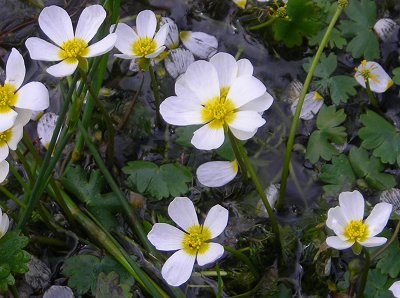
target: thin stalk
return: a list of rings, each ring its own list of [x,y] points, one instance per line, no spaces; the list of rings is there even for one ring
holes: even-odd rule
[[[264,22],[257,25],[256,25],[249,27],[248,26],[248,30],[252,31],[261,29],[271,25],[271,24],[279,18],[275,17],[271,17],[270,19]]]
[[[238,259],[240,260],[247,265],[251,272],[257,281],[259,279],[260,275],[257,269],[251,261],[246,255],[239,251],[229,246],[224,246],[224,249],[228,252],[230,253]]]
[[[27,206],[24,203],[11,193],[8,189],[1,185],[0,186],[0,191],[7,197],[11,200],[21,208],[25,208]]]
[[[16,178],[18,182],[23,188],[26,194],[30,194],[31,192],[30,186],[25,182],[24,178],[20,175],[18,171],[15,167],[13,163],[14,162],[9,162],[9,168],[14,177]]]
[[[281,252],[281,247],[280,232],[278,223],[274,212],[268,200],[263,187],[262,186],[255,171],[243,146],[235,137],[228,128],[228,135],[230,139],[231,143],[236,145],[238,149],[238,153],[242,159],[251,178],[252,179],[256,189],[261,198],[264,205],[266,209],[270,219],[273,231],[276,237],[276,242],[278,245],[279,252]]]
[[[338,4],[336,11],[329,25],[321,42],[318,49],[306,78],[303,88],[301,92],[298,104],[296,109],[287,143],[282,174],[280,191],[279,196],[277,203],[277,209],[281,209],[284,204],[285,194],[287,185],[287,181],[289,173],[289,169],[293,147],[301,112],[305,97],[311,82],[314,73],[324,49],[329,40],[332,31],[344,8],[344,4]]]
[[[159,127],[161,126],[160,104],[160,97],[158,87],[158,85],[154,69],[151,64],[151,62],[150,61],[149,70],[149,71],[151,79],[151,89],[152,89],[155,101],[156,119],[156,126]]]
[[[366,88],[367,94],[373,107],[374,107],[378,110],[379,110],[379,106],[378,103],[371,90],[369,82],[369,79],[365,79]]]
[[[371,260],[370,255],[367,249],[365,248],[363,248],[365,258],[365,262],[362,274],[360,278],[360,281],[356,296],[357,298],[361,298],[364,296],[364,292],[368,276],[370,264],[371,264]]]
[[[397,241],[399,231],[400,229],[400,219],[397,223],[395,230],[391,238],[387,243],[371,256],[371,261],[375,260],[378,256],[382,254],[396,239]]]
[[[231,140],[231,145],[235,155],[237,162],[238,160],[239,167],[242,173],[242,177],[244,182],[247,182],[248,178],[248,171],[245,162],[244,162],[239,150],[238,145],[237,147],[237,142],[232,142]],[[233,134],[231,137],[229,134],[229,138],[234,138]],[[228,134],[232,132],[228,131]]]

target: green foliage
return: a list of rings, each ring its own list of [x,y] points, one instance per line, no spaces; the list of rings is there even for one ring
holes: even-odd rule
[[[300,46],[303,41],[303,37],[310,37],[317,33],[320,29],[320,23],[318,19],[317,10],[315,4],[309,0],[290,0],[287,5],[287,13],[288,19],[277,19],[272,25],[272,29],[274,33],[274,36],[277,41],[283,41],[287,47]]]
[[[364,148],[373,150],[373,155],[381,159],[382,163],[387,163],[400,165],[400,134],[393,125],[373,111],[368,110],[365,114],[361,116],[361,122],[363,123],[364,127],[359,130],[359,137],[363,140],[362,145]]]
[[[191,144],[191,140],[193,136],[194,131],[195,131],[200,127],[197,125],[189,125],[191,126],[178,127],[175,131],[177,136],[176,141],[176,143],[182,146],[182,147],[193,148],[193,145]]]
[[[347,102],[348,98],[352,96],[356,95],[356,89],[354,88],[357,84],[356,80],[352,77],[344,75],[340,75],[332,76],[337,67],[337,58],[334,53],[330,53],[328,57],[324,54],[323,54],[315,71],[314,76],[319,79],[314,81],[315,86],[314,89],[318,90],[324,95],[329,94],[332,100],[336,105],[342,102]],[[308,72],[311,66],[311,58],[308,62],[303,65],[303,68]]]
[[[322,187],[324,191],[329,194],[337,194],[343,191],[347,191],[352,190],[354,185],[356,181],[356,177],[354,173],[348,158],[343,153],[338,156],[332,156],[332,164],[325,164],[322,168],[322,173],[319,178],[326,184]]]
[[[365,297],[368,298],[391,298],[393,297],[392,293],[387,290],[390,285],[393,281],[388,281],[388,277],[386,274],[382,274],[378,269],[372,269],[374,270],[370,270],[368,276],[366,286],[364,292]]]
[[[381,272],[381,273],[389,275],[392,278],[397,278],[400,272],[400,257],[399,259],[400,252],[399,241],[395,240],[389,247],[386,251],[379,256],[379,260],[377,263],[376,268],[378,268]]]
[[[134,296],[130,293],[130,289],[131,285],[124,284],[120,284],[119,275],[113,271],[108,274],[101,272],[98,276],[97,280],[96,293],[95,298],[130,298]]]
[[[21,235],[16,231],[10,231],[5,234],[0,240],[0,292],[4,292],[7,291],[9,285],[14,285],[15,283],[14,275],[20,273],[18,274],[26,273],[28,270],[27,264],[31,258],[30,254],[23,249],[27,245],[29,241],[27,237]]]
[[[153,163],[148,161],[133,161],[123,168],[123,172],[129,175],[127,182],[128,182],[129,187],[138,192],[159,200],[163,198],[167,198],[171,196],[179,196],[185,194],[188,190],[187,183],[191,182],[193,178],[191,172],[188,167],[183,166],[179,164],[165,164],[160,166],[160,167]]]
[[[394,77],[392,78],[395,84],[400,85],[400,67],[396,67],[398,68],[393,69],[392,74],[393,72]]]
[[[117,226],[117,222],[114,214],[120,211],[120,202],[116,195],[112,192],[105,194],[101,194],[106,182],[99,171],[95,170],[91,172],[89,180],[87,179],[85,171],[79,166],[70,166],[62,179],[64,187],[70,192],[74,194],[76,198],[86,205],[89,210],[104,227],[109,230]]]
[[[63,274],[68,277],[68,285],[71,287],[76,289],[78,293],[82,295],[87,293],[90,291],[94,296],[96,293],[97,283],[99,274],[103,272],[106,274],[113,272],[117,273],[119,277],[119,284],[121,284],[121,288],[129,288],[135,283],[133,278],[112,256],[106,256],[100,260],[98,257],[91,255],[79,255],[68,258],[65,262],[63,269]],[[102,275],[99,282],[104,284],[106,279],[110,282],[111,279],[114,284],[118,281],[115,280],[115,275],[109,275],[105,279]],[[98,286],[104,291],[105,287],[103,284]]]
[[[364,179],[368,184],[370,186],[378,190],[384,190],[392,188],[396,185],[396,181],[392,175],[380,172],[384,170],[384,167],[377,157],[371,156],[370,159],[368,153],[365,149],[353,147],[350,151],[349,157],[351,165],[353,169],[357,176]]]
[[[373,30],[373,27],[376,22],[377,9],[375,1],[367,0],[351,0],[345,11],[346,14],[350,20],[342,20],[339,27],[342,32],[344,37],[353,39],[347,44],[346,50],[352,53],[353,58],[359,58],[363,57],[368,60],[373,60],[379,58],[379,43],[376,35]]]
[[[339,125],[343,123],[346,118],[346,115],[343,109],[336,111],[335,106],[328,107],[324,105],[319,112],[316,123],[318,130],[314,131],[310,136],[305,157],[312,163],[316,163],[320,157],[326,160],[331,160],[333,156],[339,154],[338,150],[330,143],[343,144],[346,140],[346,135],[345,128]]]

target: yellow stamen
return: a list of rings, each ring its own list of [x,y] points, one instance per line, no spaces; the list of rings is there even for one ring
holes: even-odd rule
[[[345,229],[344,234],[348,241],[355,242],[361,242],[365,241],[368,237],[370,233],[367,224],[363,223],[362,220],[353,220],[352,219]]]
[[[144,57],[155,52],[157,48],[157,44],[156,43],[152,38],[147,37],[143,37],[136,40],[132,47],[133,54],[138,56],[140,57]]]
[[[88,43],[84,40],[80,38],[74,38],[63,43],[59,52],[59,57],[66,62],[72,64],[72,63],[76,63],[78,58],[87,56],[89,53]]]
[[[206,252],[209,248],[210,244],[206,241],[211,239],[211,231],[206,227],[199,225],[194,226],[190,227],[184,237],[183,242],[183,250],[187,253],[191,255],[196,255],[197,253],[202,254]]]
[[[238,171],[238,163],[236,159],[235,160],[231,162],[231,166],[234,172],[237,173]]]
[[[14,105],[16,104],[18,96],[16,93],[16,88],[11,84],[4,84],[4,86],[0,86],[0,114],[9,112]]]
[[[12,137],[12,129],[9,129],[3,132],[0,132],[0,147],[7,146],[7,144],[11,141]]]
[[[317,100],[323,101],[323,97],[317,92],[314,92],[314,99]]]

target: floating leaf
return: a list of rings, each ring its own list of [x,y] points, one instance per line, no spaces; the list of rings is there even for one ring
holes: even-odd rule
[[[346,117],[343,109],[336,111],[335,107],[333,106],[328,107],[324,105],[319,112],[317,119],[317,130],[312,133],[309,139],[305,158],[309,160],[312,163],[316,163],[320,157],[326,160],[331,160],[333,156],[339,154],[338,150],[330,143],[343,144],[346,140],[346,135],[345,128],[339,125],[345,121]]]
[[[187,183],[191,182],[193,177],[189,168],[178,164],[165,164],[160,167],[153,163],[148,161],[133,161],[123,168],[123,172],[129,175],[127,182],[130,188],[140,193],[148,195],[158,200],[164,198],[180,196],[188,192],[188,188]]]
[[[379,158],[383,163],[387,163],[400,165],[400,134],[392,124],[376,113],[370,110],[368,110],[365,114],[361,116],[361,122],[363,123],[364,127],[359,130],[359,137],[363,140],[362,147],[373,150],[373,155]]]

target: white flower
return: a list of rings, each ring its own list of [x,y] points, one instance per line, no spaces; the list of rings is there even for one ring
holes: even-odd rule
[[[326,223],[329,228],[334,231],[337,236],[331,236],[326,239],[328,246],[341,250],[346,249],[354,245],[353,250],[359,253],[361,248],[360,246],[371,247],[379,246],[385,243],[387,239],[383,237],[374,237],[384,229],[390,216],[392,209],[392,205],[387,203],[380,203],[376,204],[368,217],[363,222],[364,210],[364,199],[360,192],[356,191],[352,192],[342,192],[339,196],[339,206],[332,208],[328,211],[328,217]]]
[[[231,161],[233,162],[227,161],[214,161],[205,163],[201,165],[197,168],[196,174],[199,181],[202,184],[209,187],[219,187],[224,185],[228,183],[233,180],[236,176],[238,172],[238,164],[237,160]]]
[[[7,161],[5,160],[4,160],[0,162],[0,183],[2,183],[6,178],[9,172],[9,165]]]
[[[0,161],[5,160],[9,154],[9,150],[16,150],[18,144],[22,138],[23,134],[23,127],[30,119],[30,113],[23,112],[18,114],[18,116],[13,126],[5,131],[0,131]]]
[[[99,41],[89,46],[89,43],[93,38],[106,17],[106,13],[104,9],[101,5],[93,5],[84,9],[80,16],[74,33],[71,20],[67,12],[63,9],[57,6],[50,6],[43,9],[39,16],[39,25],[41,29],[55,44],[55,45],[37,37],[32,37],[27,39],[26,44],[32,59],[46,61],[62,61],[46,69],[48,73],[56,77],[62,77],[71,75],[76,69],[80,59],[93,57],[101,55],[111,50],[114,46],[117,37],[116,34],[110,34]]]
[[[166,17],[162,17],[159,25],[161,28],[164,24],[168,24],[169,26],[169,30],[168,34],[166,38],[165,45],[170,49],[174,49],[178,48],[179,44],[179,31],[177,26],[175,22],[170,18]]]
[[[48,112],[50,113],[46,113],[38,120],[37,129],[37,133],[41,143],[46,149],[49,147],[52,136],[53,135],[57,120],[58,120],[58,115],[54,113]]]
[[[399,26],[394,20],[387,18],[383,18],[378,20],[375,24],[373,28],[375,32],[383,42],[387,40],[396,32],[398,32]]]
[[[356,72],[354,76],[357,81],[362,87],[366,88],[365,79],[369,81],[370,88],[373,92],[380,93],[384,92],[393,85],[393,81],[390,77],[385,71],[378,63],[369,61],[363,60],[359,66],[355,68]]]
[[[165,67],[168,72],[172,77],[176,79],[177,77],[185,72],[190,64],[192,64],[195,60],[193,54],[188,50],[180,48],[178,48],[170,51],[168,57],[166,57],[164,61]]]
[[[201,266],[211,263],[220,258],[224,252],[223,246],[209,241],[221,234],[227,225],[229,212],[228,210],[219,205],[212,207],[207,215],[203,225],[199,224],[195,209],[191,200],[186,197],[176,197],[170,204],[168,208],[168,213],[171,218],[182,230],[168,224],[162,223],[156,223],[147,236],[149,240],[158,250],[167,251],[176,251],[166,262],[163,267],[161,272],[164,279],[172,286],[179,286],[188,280],[191,275],[195,261]]]
[[[400,281],[397,281],[393,283],[389,289],[393,294],[395,296],[393,297],[400,298]]]
[[[247,3],[247,0],[232,0],[238,7],[244,9]]]
[[[179,34],[182,42],[185,47],[193,53],[193,54],[201,59],[207,59],[213,56],[217,52],[218,48],[218,42],[217,38],[209,34],[202,32],[181,31]]]
[[[197,149],[210,150],[220,147],[224,141],[224,128],[228,127],[239,140],[246,140],[252,137],[265,122],[260,114],[271,106],[273,99],[262,82],[253,76],[253,67],[247,59],[236,61],[232,55],[225,53],[218,53],[207,62],[202,60],[192,63],[184,74],[176,81],[175,90],[177,95],[165,99],[160,106],[160,111],[165,121],[171,124],[184,126],[186,125],[205,124],[195,132],[191,141]]]
[[[125,59],[148,58],[154,58],[160,55],[165,50],[165,44],[169,28],[169,24],[167,23],[162,26],[156,34],[157,20],[155,14],[149,10],[144,10],[137,15],[136,22],[136,31],[129,26],[123,23],[117,23],[115,31],[118,37],[115,46],[122,54],[116,54],[117,57]],[[115,25],[111,27],[110,31],[114,30]]]
[[[30,110],[41,110],[46,109],[49,105],[49,93],[45,86],[39,82],[31,82],[22,86],[25,76],[26,69],[22,55],[14,48],[13,48],[6,64],[6,79],[4,85],[0,85],[0,131],[5,131],[13,126],[19,113],[23,113],[25,115],[30,113]]]
[[[265,191],[266,196],[269,203],[273,209],[278,199],[279,195],[280,184],[271,184]],[[269,218],[269,215],[265,206],[262,200],[260,198],[256,206],[256,213],[257,215],[262,217]]]
[[[301,119],[308,120],[312,119],[319,111],[323,105],[323,98],[318,92],[314,91],[306,94],[301,111],[300,116]],[[299,101],[299,98],[291,104],[291,109],[293,116],[295,112]]]
[[[0,210],[0,238],[1,238],[5,235],[8,230],[9,226],[9,219],[6,213],[3,214],[1,208]]]

